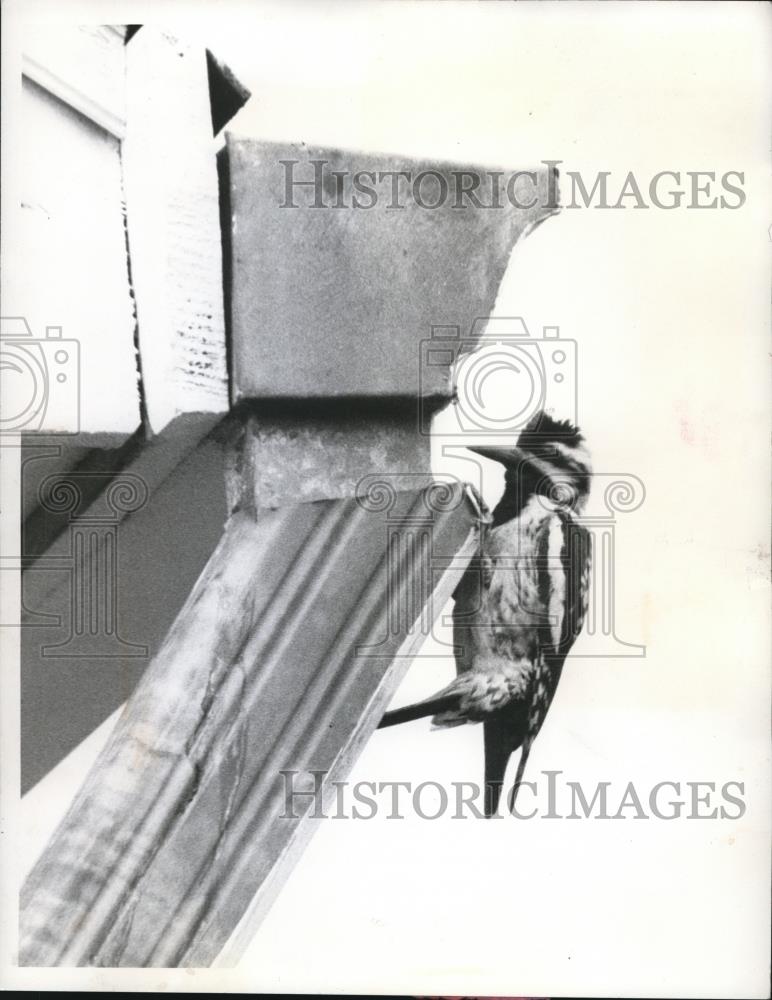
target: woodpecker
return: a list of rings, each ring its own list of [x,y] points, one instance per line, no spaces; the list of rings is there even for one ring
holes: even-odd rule
[[[523,429],[514,447],[472,447],[475,452],[505,465],[505,489],[489,524],[482,526],[480,556],[469,565],[454,594],[454,641],[457,677],[450,685],[424,701],[385,713],[379,729],[431,715],[435,727],[446,727],[483,722],[485,766],[485,816],[497,813],[507,765],[513,753],[521,751],[509,805],[513,809],[531,748],[552,703],[566,657],[581,630],[587,607],[592,538],[578,519],[590,495],[591,461],[583,436],[575,426],[539,411]]]

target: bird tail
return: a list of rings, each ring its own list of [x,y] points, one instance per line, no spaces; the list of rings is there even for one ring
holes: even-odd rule
[[[458,694],[452,694],[438,696],[424,701],[385,713],[377,728],[385,728],[439,713],[452,712],[458,709],[460,699]]]
[[[498,810],[506,769],[513,750],[506,728],[502,726],[498,720],[491,720],[484,723],[485,786],[484,791],[484,808],[485,816],[489,818],[495,815]]]
[[[516,800],[523,778],[527,762],[530,752],[533,740],[527,738],[523,743],[519,762],[512,790],[510,794],[508,805],[511,812],[513,811]]]

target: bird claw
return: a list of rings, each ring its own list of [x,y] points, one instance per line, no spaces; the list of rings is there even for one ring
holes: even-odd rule
[[[492,523],[492,515],[488,510],[483,500],[479,495],[474,487],[469,483],[465,483],[465,492],[468,499],[476,514],[481,525],[486,525]]]

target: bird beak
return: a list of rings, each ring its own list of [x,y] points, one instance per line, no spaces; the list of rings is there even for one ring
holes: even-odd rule
[[[528,466],[543,476],[550,478],[554,475],[554,469],[548,462],[520,448],[513,446],[504,447],[492,446],[483,446],[469,445],[469,450],[485,458],[491,459],[500,463],[507,469],[523,470],[524,466]]]
[[[513,446],[506,447],[469,445],[467,449],[485,458],[497,461],[507,467],[515,467],[531,459],[521,450]]]

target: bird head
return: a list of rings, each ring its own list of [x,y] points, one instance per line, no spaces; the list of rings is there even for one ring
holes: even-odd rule
[[[505,466],[507,488],[524,490],[545,496],[558,505],[581,512],[586,504],[590,492],[591,467],[590,456],[581,432],[568,421],[558,421],[544,411],[539,411],[522,430],[514,446],[471,446],[471,450],[484,457],[496,460]]]

